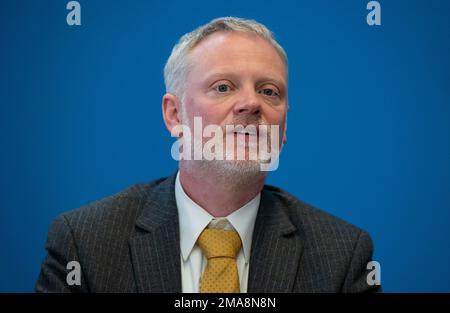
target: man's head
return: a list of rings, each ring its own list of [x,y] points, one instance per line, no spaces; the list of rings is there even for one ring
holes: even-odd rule
[[[186,86],[186,78],[191,64],[188,56],[192,50],[206,38],[211,35],[218,32],[241,32],[254,34],[268,41],[277,52],[282,60],[287,70],[288,64],[287,56],[284,50],[275,39],[271,31],[261,24],[255,21],[233,17],[221,17],[213,20],[206,24],[199,27],[193,31],[183,35],[174,47],[168,60],[164,68],[164,79],[167,93],[173,94],[181,99]]]
[[[287,93],[288,74],[286,54],[283,49],[274,39],[271,32],[264,26],[254,21],[228,17],[216,19],[183,36],[174,48],[164,70],[166,93],[163,98],[163,115],[167,127],[171,132],[176,125],[184,124],[192,128],[194,117],[201,117],[203,126],[218,125],[225,130],[225,125],[279,125],[279,142],[285,142],[286,115],[288,106]],[[202,162],[201,164],[224,170],[242,172],[258,170],[258,162],[252,162],[247,159],[243,162],[235,161]],[[225,133],[225,137],[236,136],[236,134]]]

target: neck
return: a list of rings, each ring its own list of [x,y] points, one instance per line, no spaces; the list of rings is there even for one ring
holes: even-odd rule
[[[266,172],[261,171],[242,174],[238,171],[224,175],[223,171],[216,171],[192,164],[188,165],[181,161],[180,166],[180,181],[184,190],[189,197],[210,214],[215,217],[225,217],[242,207],[256,196],[263,188],[266,176]]]

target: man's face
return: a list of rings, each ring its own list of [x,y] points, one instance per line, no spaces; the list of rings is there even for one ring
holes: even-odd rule
[[[279,142],[282,143],[284,138],[287,108],[287,73],[284,63],[273,46],[257,35],[239,32],[219,32],[209,36],[193,49],[188,56],[188,60],[191,66],[187,77],[184,98],[184,110],[188,124],[192,126],[194,117],[202,117],[203,128],[212,124],[221,126],[230,125],[255,125],[266,124],[279,126]],[[226,136],[238,136],[235,134],[226,134]]]

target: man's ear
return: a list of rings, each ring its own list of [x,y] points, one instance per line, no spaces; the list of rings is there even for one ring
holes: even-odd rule
[[[181,103],[178,98],[178,97],[170,93],[166,93],[162,99],[162,110],[164,122],[166,126],[170,133],[172,133],[172,131],[176,126],[181,124]]]
[[[287,128],[287,116],[286,116],[284,128],[282,143],[283,145],[286,144],[287,140],[287,134],[286,136]]]

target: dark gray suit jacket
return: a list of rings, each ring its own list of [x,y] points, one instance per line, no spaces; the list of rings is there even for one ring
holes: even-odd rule
[[[117,194],[93,203],[74,211],[60,215],[50,227],[46,247],[48,254],[43,263],[36,287],[37,292],[181,292],[181,273],[178,217],[174,191],[175,175],[146,184],[136,185]],[[355,292],[378,291],[378,287],[366,284],[366,266],[372,256],[372,241],[367,233],[345,222],[300,201],[280,189],[266,185],[262,191],[260,206],[256,219],[253,237],[249,271],[248,292]],[[69,271],[65,267],[69,261],[78,261],[81,266],[81,286],[68,286],[65,279]]]

